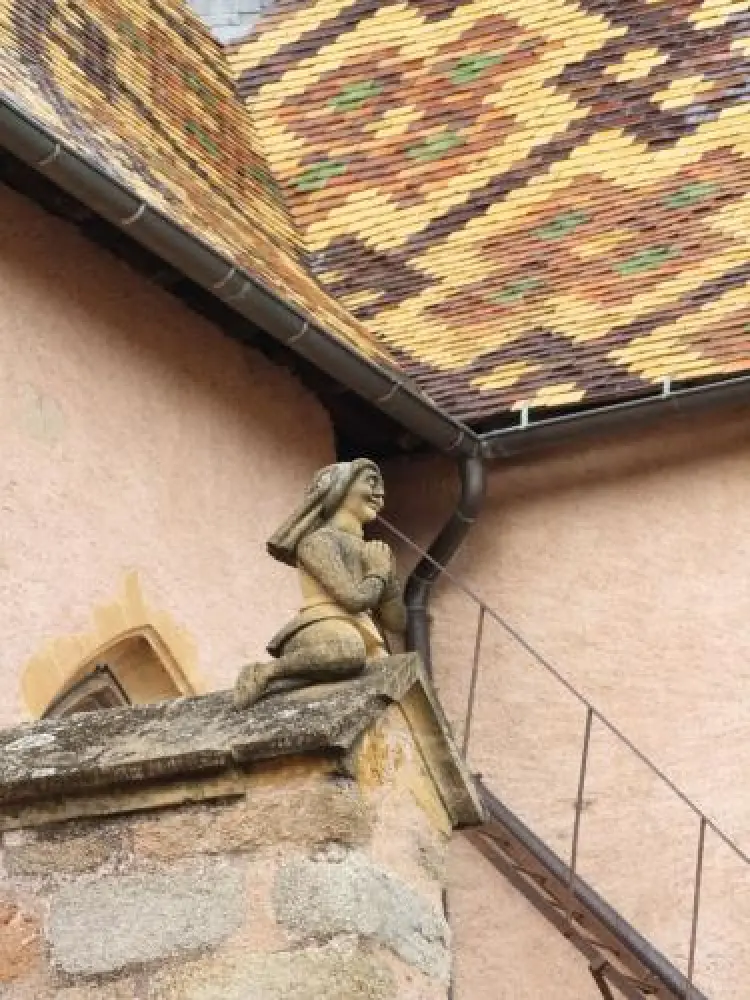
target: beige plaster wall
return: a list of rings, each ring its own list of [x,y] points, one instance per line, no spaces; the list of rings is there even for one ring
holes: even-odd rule
[[[261,654],[269,635],[297,605],[296,580],[265,556],[264,541],[297,498],[312,471],[332,458],[332,439],[326,413],[290,374],[237,344],[56,219],[8,190],[0,187],[0,452],[2,459],[0,493],[0,728],[39,710],[76,663],[92,655],[119,631],[145,626],[188,688],[200,689],[228,686],[241,662]]]
[[[750,847],[750,589],[748,582],[750,559],[750,429],[744,412],[672,420],[626,436],[585,442],[493,468],[485,510],[452,569],[516,628],[747,851]],[[595,722],[581,836],[580,873],[678,965],[686,958],[699,820]],[[470,763],[511,807],[564,858],[568,858],[585,710],[492,622],[487,622],[470,747]],[[512,1000],[550,995],[550,972],[560,961],[558,942],[523,900],[510,901],[508,888],[469,847],[455,846],[453,911],[459,952],[457,1000]],[[750,871],[709,833],[697,962],[698,982],[714,1000],[741,1000],[750,974]],[[458,733],[462,733],[477,609],[451,585],[439,585],[434,603],[434,646],[438,687]],[[425,460],[421,469],[394,462],[388,469],[390,517],[414,538],[428,543],[455,499],[454,473],[446,463]],[[571,951],[569,973],[554,975],[556,1000],[598,1000],[598,992]],[[499,924],[512,925],[518,959],[496,943]],[[513,964],[513,976],[505,983],[497,978]],[[549,959],[526,961],[541,949]]]

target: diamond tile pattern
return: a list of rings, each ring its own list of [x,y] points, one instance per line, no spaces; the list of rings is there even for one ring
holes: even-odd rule
[[[462,419],[489,417],[520,406],[554,406],[608,400],[649,390],[664,377],[686,381],[750,369],[750,3],[733,0],[376,0],[277,0],[249,39],[227,50],[240,94],[248,102],[271,169],[308,250],[310,264],[321,283],[377,336],[440,405]]]
[[[452,415],[473,422],[526,406],[544,407],[610,400],[651,390],[659,381],[710,378],[750,369],[750,0],[286,0],[272,0],[251,35],[223,52],[187,5],[174,0],[0,0],[0,98],[8,100],[329,332],[367,356],[398,367]],[[255,0],[192,0],[212,24],[255,14]]]

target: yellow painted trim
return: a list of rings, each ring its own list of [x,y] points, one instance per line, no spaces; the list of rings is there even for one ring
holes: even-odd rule
[[[169,613],[148,606],[143,594],[138,574],[132,571],[124,577],[119,595],[112,601],[92,608],[93,627],[89,631],[56,637],[45,642],[40,650],[23,667],[20,679],[22,701],[31,717],[39,717],[53,700],[116,646],[131,638],[142,638],[147,641],[178,694],[199,694],[209,689],[198,672],[196,644],[181,626],[177,624]]]

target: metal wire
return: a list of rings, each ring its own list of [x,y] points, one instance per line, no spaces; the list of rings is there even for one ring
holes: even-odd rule
[[[539,665],[555,678],[565,690],[584,706],[617,740],[625,746],[654,774],[728,847],[746,864],[750,867],[750,857],[719,827],[655,764],[612,722],[599,710],[541,653],[511,624],[490,606],[472,589],[436,560],[431,555],[383,517],[378,515],[378,522],[395,537],[436,568],[442,576],[480,607]]]
[[[688,989],[686,993],[686,1000],[690,1000],[693,985],[698,924],[701,894],[706,828],[707,822],[705,816],[701,816],[696,863],[694,886],[694,894],[687,975]]]
[[[603,966],[596,968],[591,965],[590,970],[591,974],[595,981],[604,1000],[615,1000],[614,995],[611,990],[609,985],[604,978],[603,971]]]
[[[589,707],[587,710],[580,766],[578,786],[575,807],[575,815],[572,839],[568,886],[568,907],[567,916],[568,926],[571,927],[573,916],[574,892],[577,864],[581,820],[583,809],[585,784],[593,719],[593,710]]]
[[[484,620],[486,612],[485,605],[480,605],[475,641],[471,678],[467,705],[467,709],[463,740],[462,752],[465,759],[468,751],[474,707],[483,633]]]

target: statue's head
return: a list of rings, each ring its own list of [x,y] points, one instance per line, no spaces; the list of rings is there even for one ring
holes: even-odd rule
[[[347,512],[353,516],[355,520],[364,525],[373,521],[382,509],[384,502],[384,486],[382,476],[378,467],[373,464],[368,464],[359,470],[347,490],[341,503],[339,509]]]
[[[318,471],[306,491],[303,504],[281,527],[268,542],[268,550],[274,558],[291,565],[296,564],[296,549],[303,538],[322,527],[332,519],[339,510],[346,510],[362,525],[373,522],[384,505],[384,488],[382,475],[378,466],[368,459],[357,459],[352,461],[333,464]]]

